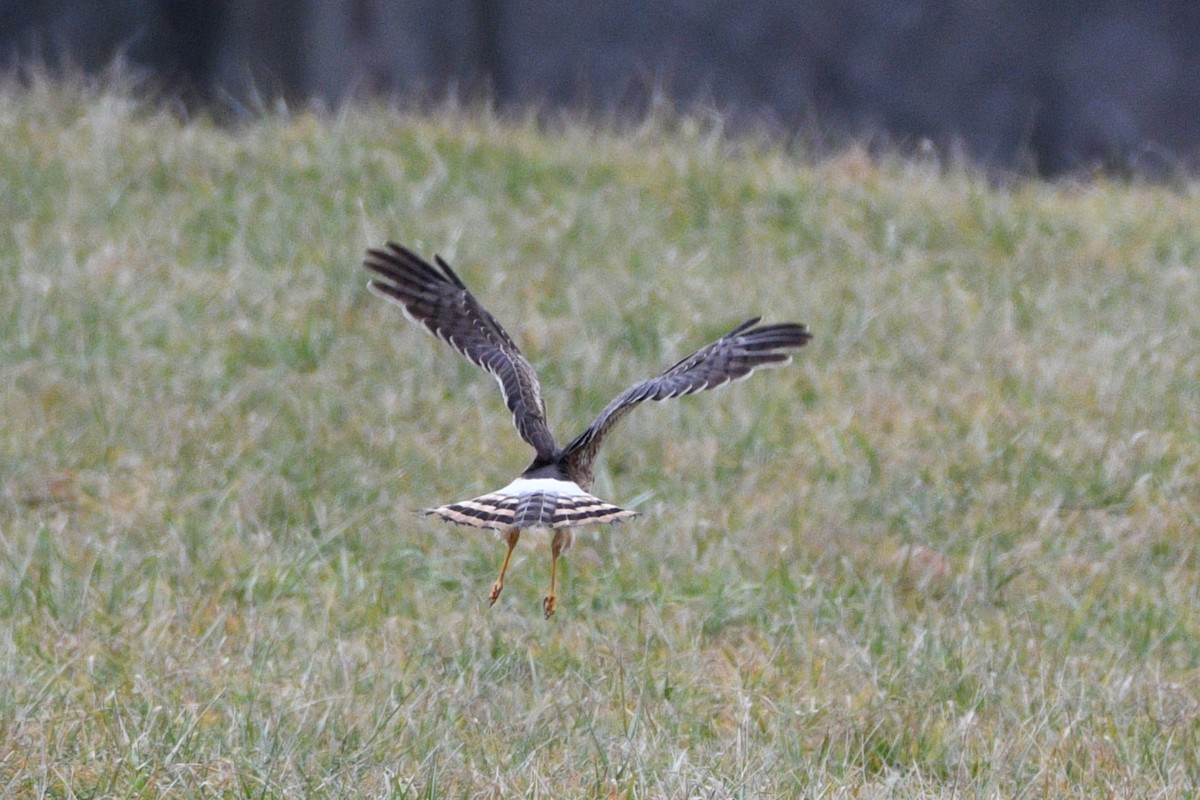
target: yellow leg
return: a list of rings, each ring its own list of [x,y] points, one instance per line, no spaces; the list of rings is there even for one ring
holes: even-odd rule
[[[499,576],[493,586],[489,595],[489,606],[494,605],[501,593],[504,584],[504,580],[511,558],[514,549],[519,539],[520,533],[520,529],[516,528],[511,528],[503,534],[507,546],[507,550],[500,571]]]
[[[551,546],[552,552],[552,559],[549,594],[543,599],[544,618],[549,619],[555,612],[557,599],[556,588],[556,578],[557,562],[563,551],[570,545],[571,537],[568,529],[560,529],[555,531]]]

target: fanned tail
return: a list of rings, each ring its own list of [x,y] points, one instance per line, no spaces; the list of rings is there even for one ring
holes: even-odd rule
[[[547,479],[519,479],[503,489],[474,498],[422,511],[460,525],[498,530],[510,528],[560,528],[620,522],[635,517],[638,513],[606,502],[584,491],[572,482]]]

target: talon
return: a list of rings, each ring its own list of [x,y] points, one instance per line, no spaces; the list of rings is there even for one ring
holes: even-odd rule
[[[501,567],[499,575],[489,594],[489,607],[494,606],[500,595],[503,588],[505,575],[509,566],[513,551],[519,539],[520,533],[520,529],[512,528],[507,531],[503,537],[507,547],[506,553]]]
[[[557,529],[551,542],[551,553],[552,557],[549,594],[543,599],[543,608],[546,620],[550,618],[555,612],[557,599],[556,587],[557,583],[557,566],[561,553],[570,546],[571,536],[568,529]]]

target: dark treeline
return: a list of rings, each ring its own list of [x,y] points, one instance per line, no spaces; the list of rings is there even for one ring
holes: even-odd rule
[[[0,0],[0,59],[12,70],[27,64],[101,69],[119,57],[181,96],[236,111],[278,96],[336,103],[353,93],[382,93],[404,99],[483,94],[503,108],[565,108],[635,118],[660,98],[681,109],[716,108],[733,124],[797,133],[819,142],[857,135],[904,148],[931,141],[940,147],[959,147],[986,167],[1051,175],[1098,168],[1156,175],[1195,167],[1200,149],[1200,4],[1186,0],[1097,1],[984,0],[607,0],[305,0],[284,4],[265,0]]]

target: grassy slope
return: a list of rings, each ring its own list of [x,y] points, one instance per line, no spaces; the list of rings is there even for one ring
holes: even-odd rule
[[[1200,191],[1107,184],[994,188],[967,171],[848,155],[815,166],[772,148],[735,150],[684,122],[611,137],[569,127],[553,135],[468,114],[416,118],[381,112],[266,120],[236,131],[179,122],[121,98],[39,87],[0,100],[0,793],[95,796],[289,795],[709,797],[809,794],[900,797],[1185,794],[1200,782],[1200,577],[1195,535],[1200,525]],[[818,337],[791,367],[712,394],[637,411],[605,449],[597,493],[647,512],[636,523],[589,536],[569,555],[559,615],[547,624],[538,613],[548,574],[546,546],[521,550],[500,604],[483,603],[503,549],[489,537],[415,516],[408,511],[503,485],[528,459],[489,380],[364,291],[360,251],[389,237],[447,255],[542,370],[552,424],[564,440],[615,392],[751,314],[807,321]]]

